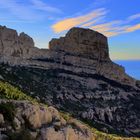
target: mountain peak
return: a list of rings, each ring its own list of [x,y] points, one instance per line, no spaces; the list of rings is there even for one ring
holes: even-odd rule
[[[60,39],[52,39],[54,40],[50,41],[49,46],[50,50],[60,51],[64,51],[72,55],[83,57],[87,58],[96,59],[99,61],[105,61],[110,60],[109,57],[108,44],[107,37],[95,31],[88,29],[73,27],[75,28],[70,29],[66,35],[65,37],[61,37]]]

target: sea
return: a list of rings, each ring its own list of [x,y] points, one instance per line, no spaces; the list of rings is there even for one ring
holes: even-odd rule
[[[115,61],[114,59],[114,62],[118,64],[124,66],[122,67],[126,67],[125,68],[126,73],[130,75],[130,76],[136,78],[134,79],[140,80],[140,60],[117,60]]]

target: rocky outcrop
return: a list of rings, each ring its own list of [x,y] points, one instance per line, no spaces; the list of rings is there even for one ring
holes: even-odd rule
[[[69,112],[75,116],[87,122],[91,125],[96,127],[101,130],[111,132],[118,133],[122,133],[125,135],[140,136],[140,118],[139,105],[140,99],[140,87],[139,81],[137,81],[125,73],[125,69],[111,61],[109,56],[107,38],[103,35],[97,32],[87,29],[76,28],[72,28],[66,35],[66,36],[59,39],[52,39],[49,44],[49,49],[39,49],[32,47],[33,43],[30,47],[22,47],[22,49],[28,48],[30,52],[16,57],[11,55],[11,53],[3,53],[1,56],[0,62],[3,62],[0,66],[0,74],[3,80],[7,81],[17,86],[39,100],[48,104]],[[27,39],[22,39],[28,44],[32,40],[30,37]],[[0,48],[3,50],[7,45]],[[35,127],[40,126],[39,122]]]
[[[17,32],[15,30],[6,28],[7,27],[0,27],[0,38],[1,42],[0,47],[1,53],[1,62],[9,63],[15,65],[22,65],[31,66],[35,65],[39,67],[47,68],[47,69],[51,68],[55,69],[60,68],[65,70],[69,70],[77,73],[84,72],[88,74],[94,74],[96,73],[104,76],[110,79],[120,82],[124,84],[127,84],[135,86],[136,82],[135,80],[126,74],[124,68],[112,62],[109,57],[109,54],[107,38],[103,35],[95,31],[88,29],[77,28],[73,28],[67,33],[65,37],[61,37],[60,39],[52,39],[49,44],[49,50],[35,48],[33,39],[24,33],[22,33],[18,36]]]
[[[50,41],[49,46],[50,50],[57,51],[63,51],[68,54],[71,55],[88,58],[93,59],[100,61],[108,61],[110,60],[109,57],[108,45],[107,38],[103,35],[95,31],[88,29],[76,28],[72,28],[66,35],[65,37],[61,37],[60,39],[52,39],[52,41]]]
[[[76,28],[72,28],[66,35],[65,37],[61,37],[60,39],[52,39],[49,44],[49,49],[56,52],[64,52],[63,59],[61,57],[59,58],[62,64],[67,63],[75,66],[76,69],[78,65],[79,67],[83,68],[80,72],[82,71],[86,71],[86,73],[97,73],[106,77],[120,82],[126,84],[130,84],[135,85],[135,80],[126,74],[125,75],[125,70],[123,67],[116,64],[111,61],[109,57],[109,53],[107,37],[95,31],[88,29]]]
[[[36,56],[36,53],[40,50],[34,46],[34,42],[32,38],[26,34],[25,33],[21,33],[18,35],[17,31],[12,29],[7,28],[4,26],[0,26],[0,54],[1,60],[7,59],[9,62],[12,56],[13,60],[14,58],[18,58],[27,59],[33,56]]]
[[[68,121],[66,121],[54,107],[46,107],[42,105],[36,104],[26,101],[14,101],[0,100],[0,105],[1,105],[6,106],[13,105],[16,111],[14,112],[13,116],[13,120],[10,120],[10,115],[8,121],[5,113],[8,115],[11,113],[9,108],[9,112],[6,112],[8,110],[5,110],[5,112],[1,112],[5,114],[0,114],[0,136],[1,140],[6,140],[10,139],[7,137],[18,139],[19,132],[20,134],[21,132],[21,139],[29,139],[29,135],[32,139],[43,140],[76,140],[93,140],[94,137],[92,133],[89,129],[89,128],[85,126],[77,120],[72,119],[72,118]],[[26,134],[24,135],[23,131],[26,131]],[[2,106],[1,107],[0,111],[2,110]],[[27,136],[28,133],[28,138]],[[11,136],[13,135],[14,137]]]

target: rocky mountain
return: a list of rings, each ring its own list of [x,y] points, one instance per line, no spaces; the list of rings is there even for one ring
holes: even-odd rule
[[[140,136],[140,82],[126,74],[124,68],[112,62],[109,56],[109,51],[107,39],[105,36],[95,31],[89,29],[75,28],[70,29],[65,37],[61,37],[58,39],[52,39],[49,44],[49,49],[39,49],[34,46],[33,39],[24,33],[18,35],[16,31],[5,27],[0,27],[0,51],[1,49],[0,58],[0,78],[16,86],[17,86],[28,94],[47,104],[52,105],[61,110],[69,112],[75,117],[103,131],[111,133],[116,133],[127,136]]]
[[[1,62],[7,62],[14,65],[23,65],[28,66],[33,65],[36,67],[42,67],[45,69],[61,69],[68,70],[74,72],[79,73],[83,72],[89,74],[97,74],[102,75],[110,79],[126,84],[135,85],[135,80],[126,74],[124,68],[112,62],[109,57],[109,54],[107,38],[103,35],[97,32],[87,29],[76,28],[72,28],[66,35],[65,37],[61,37],[60,39],[52,39],[49,44],[49,49],[39,49],[35,47],[34,48],[34,44],[33,39],[24,33],[22,33],[18,36],[17,32],[15,30],[9,29],[5,27],[0,27],[0,38],[1,42],[0,46],[1,52]]]

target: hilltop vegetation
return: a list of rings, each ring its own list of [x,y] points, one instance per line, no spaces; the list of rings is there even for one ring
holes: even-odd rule
[[[33,102],[37,102],[37,100],[32,98],[32,97],[29,96],[25,94],[20,90],[18,88],[14,87],[11,85],[9,83],[0,81],[0,99],[5,99],[20,100],[27,100]]]

